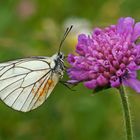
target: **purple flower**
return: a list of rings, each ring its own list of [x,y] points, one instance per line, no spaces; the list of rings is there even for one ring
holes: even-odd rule
[[[73,84],[77,84],[78,83],[83,82],[86,87],[90,89],[95,89],[95,88],[107,86],[112,87],[118,87],[122,84],[128,86],[129,86],[138,92],[140,92],[140,82],[137,78],[137,74],[136,71],[140,69],[140,43],[136,43],[136,42],[140,36],[140,22],[135,23],[134,19],[130,17],[125,17],[127,18],[120,18],[117,24],[118,25],[112,25],[103,29],[97,28],[94,29],[91,35],[80,34],[78,38],[78,42],[76,47],[76,51],[77,55],[69,54],[68,59],[69,64],[70,63],[71,67],[67,71],[70,78],[69,82]]]

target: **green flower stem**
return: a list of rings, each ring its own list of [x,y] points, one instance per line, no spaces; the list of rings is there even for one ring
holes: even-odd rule
[[[133,134],[132,127],[132,123],[130,111],[129,103],[127,94],[126,94],[123,86],[120,86],[119,90],[122,104],[122,107],[124,115],[124,119],[126,132],[126,136],[127,140],[133,140]]]

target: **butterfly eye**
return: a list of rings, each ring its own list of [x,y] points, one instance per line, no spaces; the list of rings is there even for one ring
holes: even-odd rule
[[[62,55],[60,55],[60,59],[62,59]]]
[[[63,59],[64,57],[63,53],[62,55],[61,53],[59,56],[60,59]]]

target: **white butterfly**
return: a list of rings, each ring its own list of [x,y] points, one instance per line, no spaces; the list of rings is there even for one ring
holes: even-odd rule
[[[64,62],[64,55],[60,50],[61,46],[65,39],[68,34],[72,28],[72,25],[71,27],[67,29],[62,40],[60,44],[58,53],[55,54],[51,57],[33,57],[29,58],[21,59],[0,64],[0,97],[2,101],[10,107],[16,110],[24,112],[27,112],[36,108],[42,104],[49,96],[57,83],[58,83],[59,79],[63,77],[64,69],[65,71]]]

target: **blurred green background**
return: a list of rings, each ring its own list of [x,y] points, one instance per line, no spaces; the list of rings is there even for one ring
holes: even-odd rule
[[[50,56],[55,53],[58,48],[59,43],[66,27],[73,23],[74,27],[64,44],[62,51],[66,54],[73,52],[75,47],[77,34],[84,32],[90,32],[92,28],[98,26],[102,27],[117,23],[118,17],[131,16],[137,20],[135,21],[140,21],[140,9],[139,0],[71,0],[0,0],[0,62],[31,56],[38,56],[42,55],[46,56]],[[75,92],[71,91],[59,83],[56,87],[51,95],[43,105],[37,109],[28,113],[23,113],[15,111],[6,106],[2,101],[0,104],[0,140],[75,140],[125,140],[124,134],[122,114],[119,95],[116,89],[109,89],[93,96],[92,92],[81,85],[75,86]],[[131,108],[133,117],[133,126],[135,134],[135,140],[140,140],[140,95],[127,88],[131,104]],[[66,75],[63,79],[67,79]]]

